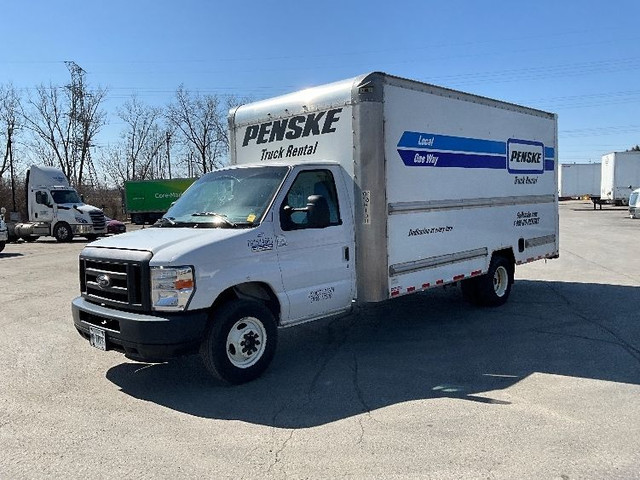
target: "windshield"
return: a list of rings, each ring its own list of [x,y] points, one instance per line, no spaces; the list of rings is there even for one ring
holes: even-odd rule
[[[288,171],[288,167],[254,167],[214,171],[203,176],[190,187],[156,224],[161,227],[184,226],[228,227],[251,226],[259,223]]]
[[[78,193],[74,190],[52,190],[51,193],[53,200],[56,204],[62,204],[73,203],[78,204],[83,203]]]
[[[629,205],[634,206],[636,206],[638,198],[638,197],[640,194],[640,192],[632,192],[629,199]]]

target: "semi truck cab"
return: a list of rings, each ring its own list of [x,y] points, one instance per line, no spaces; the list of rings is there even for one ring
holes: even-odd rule
[[[41,236],[53,236],[60,242],[71,241],[74,236],[82,236],[90,240],[95,240],[98,236],[106,234],[106,224],[103,212],[95,206],[85,204],[78,192],[70,186],[68,180],[60,170],[50,167],[39,167],[34,165],[29,168],[27,175],[27,210],[29,222],[15,224],[16,235],[27,240],[33,240]]]

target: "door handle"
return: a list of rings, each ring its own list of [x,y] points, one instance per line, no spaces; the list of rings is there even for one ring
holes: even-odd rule
[[[343,257],[345,261],[349,261],[350,259],[350,250],[348,246],[344,246],[346,247],[343,247]]]

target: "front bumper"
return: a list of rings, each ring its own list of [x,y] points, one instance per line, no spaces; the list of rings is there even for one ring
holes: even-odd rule
[[[147,361],[162,361],[178,356],[197,352],[206,330],[210,312],[203,310],[172,313],[161,312],[157,315],[121,311],[87,302],[83,297],[76,297],[72,303],[72,312],[75,327],[85,339],[89,339],[89,326],[97,327],[105,331],[107,350],[117,350],[132,358]]]

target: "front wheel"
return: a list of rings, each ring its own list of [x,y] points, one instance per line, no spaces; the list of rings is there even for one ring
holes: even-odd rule
[[[73,234],[70,226],[64,222],[60,222],[56,224],[54,230],[53,235],[58,242],[69,242],[73,239]]]
[[[230,384],[240,384],[253,380],[261,375],[269,365],[274,355],[277,343],[277,328],[275,319],[271,311],[262,304],[254,301],[236,300],[224,305],[214,313],[211,324],[201,345],[200,353],[207,370],[216,377]]]

